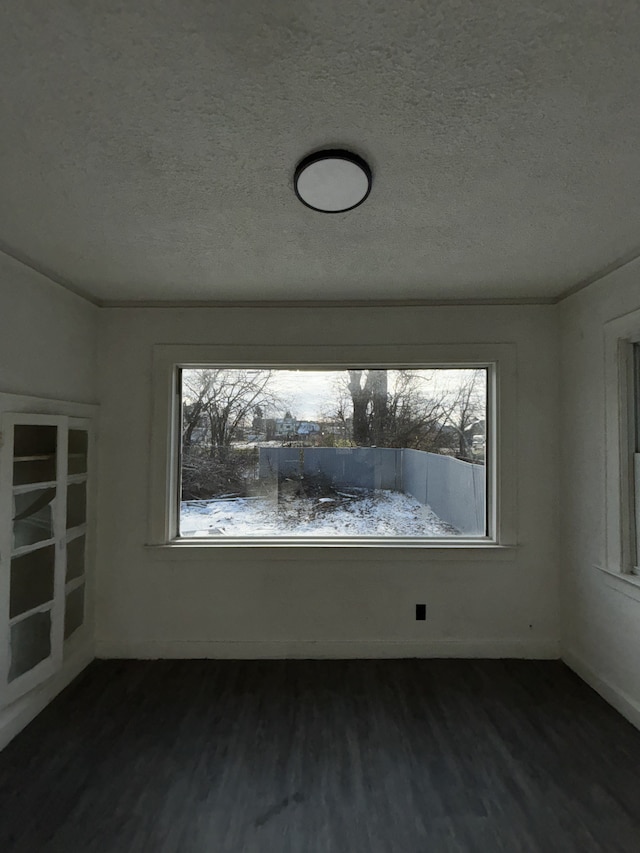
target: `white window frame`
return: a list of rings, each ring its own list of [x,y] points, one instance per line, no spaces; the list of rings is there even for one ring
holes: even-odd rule
[[[632,361],[632,388],[633,418],[632,453],[633,460],[634,506],[633,518],[635,527],[635,562],[632,574],[640,575],[640,439],[640,340],[633,343]]]
[[[153,387],[149,492],[148,545],[175,549],[197,549],[276,546],[297,547],[382,547],[438,549],[493,549],[516,544],[517,495],[516,484],[516,439],[517,417],[516,382],[516,349],[514,343],[501,344],[340,346],[270,346],[158,344],[153,349]],[[212,366],[234,368],[244,367],[294,369],[347,369],[356,365],[382,369],[446,367],[451,368],[488,367],[487,439],[486,448],[488,537],[402,537],[333,538],[319,537],[230,537],[205,539],[178,538],[179,442],[181,431],[177,394],[179,369]]]
[[[640,500],[636,500],[636,490],[640,494],[640,466],[634,465],[634,455],[636,390],[634,386],[634,344],[640,344],[640,309],[609,321],[605,326],[605,500],[606,504],[605,565],[599,567],[609,572],[629,577],[639,575],[640,529],[638,515]]]

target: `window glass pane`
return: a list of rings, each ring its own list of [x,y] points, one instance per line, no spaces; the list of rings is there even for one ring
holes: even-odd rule
[[[22,424],[15,424],[14,429],[14,450],[13,481],[14,485],[22,485],[30,483],[56,481],[57,428],[53,426],[46,426]]]
[[[635,343],[633,347],[634,372],[633,381],[633,395],[635,422],[634,427],[633,448],[634,452],[632,461],[634,508],[635,534],[635,561],[636,573],[640,572],[640,344]]]
[[[54,587],[55,545],[50,545],[30,552],[11,560],[10,603],[10,614],[11,618],[53,599]]]
[[[65,607],[64,637],[65,641],[69,637],[83,624],[84,610],[84,584],[71,592],[66,596]]]
[[[55,454],[57,449],[57,427],[48,425],[16,424],[14,428],[14,457]]]
[[[635,406],[635,452],[640,454],[640,344],[634,344],[634,384]]]
[[[85,536],[83,535],[74,539],[67,543],[66,581],[70,581],[83,575],[85,568]]]
[[[75,474],[86,473],[87,467],[88,433],[84,430],[76,430],[70,429],[68,433],[68,474],[72,475]]]
[[[179,533],[186,537],[263,536],[482,537],[486,535],[485,458],[487,408],[487,368],[332,369],[327,371],[212,368],[182,369],[181,503]]]
[[[14,460],[13,471],[13,485],[25,485],[30,483],[51,482],[55,482],[57,475],[57,464],[55,456],[42,459],[30,459]]]
[[[14,545],[15,549],[53,538],[53,522],[52,503],[55,498],[56,488],[47,489],[40,489],[21,494],[14,495],[14,519],[13,523]]]
[[[11,659],[9,675],[9,682],[27,672],[51,654],[51,614],[48,612],[36,613],[18,622],[11,626]]]
[[[86,483],[82,482],[77,484],[70,484],[67,489],[67,517],[66,528],[69,529],[84,524],[86,520]]]

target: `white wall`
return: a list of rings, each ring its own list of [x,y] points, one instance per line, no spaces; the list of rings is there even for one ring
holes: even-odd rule
[[[555,655],[560,632],[558,597],[558,535],[561,530],[562,656],[632,719],[640,719],[640,597],[593,566],[605,564],[605,431],[603,327],[607,321],[640,307],[640,264],[630,265],[554,307],[477,307],[408,309],[266,308],[234,309],[97,309],[10,259],[0,256],[0,393],[85,402],[102,401],[101,461],[98,638],[101,655],[451,654]],[[288,550],[213,551],[207,560],[165,556],[145,547],[147,523],[152,349],[154,343],[384,343],[516,342],[518,350],[518,542],[516,557],[504,561],[433,559],[428,552]],[[31,716],[61,687],[55,684],[26,710]],[[427,623],[414,621],[414,603],[427,602]],[[557,474],[562,463],[561,519],[558,524]],[[99,379],[96,384],[96,328],[101,330]],[[563,392],[558,392],[559,363],[563,368]]]
[[[605,514],[605,375],[604,326],[610,320],[640,308],[640,262],[634,262],[561,303],[563,383],[562,394],[563,463],[562,508],[562,587],[563,657],[635,723],[640,726],[640,590],[599,571],[596,566],[606,567]]]
[[[558,654],[557,499],[558,440],[558,345],[555,310],[552,306],[486,307],[421,308],[280,308],[101,309],[101,440],[97,622],[97,654],[104,656],[403,655],[554,656]],[[152,346],[156,343],[229,344],[345,344],[516,342],[518,353],[518,390],[517,405],[518,547],[509,559],[469,560],[457,556],[435,559],[427,550],[215,549],[203,560],[146,549],[151,413]],[[416,602],[427,602],[427,622],[414,621]]]
[[[86,407],[70,406],[69,403],[93,403],[96,399],[96,341],[99,309],[12,259],[0,253],[0,412],[25,410],[75,415],[84,414]],[[0,711],[0,748],[23,727],[90,662],[93,656],[93,639],[91,633],[83,646],[75,645],[62,670],[46,683]]]
[[[98,308],[7,256],[0,254],[0,393],[22,394],[66,401],[96,402],[96,337]]]

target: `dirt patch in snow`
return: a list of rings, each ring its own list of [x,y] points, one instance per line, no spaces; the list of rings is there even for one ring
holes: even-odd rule
[[[280,484],[273,496],[242,497],[183,502],[181,506],[180,535],[186,537],[233,536],[399,536],[430,537],[455,535],[459,532],[438,518],[432,510],[409,495],[387,490],[370,490],[309,488],[297,479]]]

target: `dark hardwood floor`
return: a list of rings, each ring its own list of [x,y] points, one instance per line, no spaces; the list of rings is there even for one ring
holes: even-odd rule
[[[385,853],[445,853],[449,851],[565,853],[640,853],[640,734],[560,662],[400,660],[392,661],[222,661],[96,662],[0,754],[0,850],[27,853],[202,853]]]

